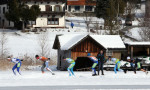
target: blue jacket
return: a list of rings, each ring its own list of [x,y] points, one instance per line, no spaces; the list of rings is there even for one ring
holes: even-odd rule
[[[97,58],[93,56],[89,56],[90,60],[95,63],[99,62],[98,61],[98,59]]]
[[[75,26],[74,25],[71,21],[71,26]]]

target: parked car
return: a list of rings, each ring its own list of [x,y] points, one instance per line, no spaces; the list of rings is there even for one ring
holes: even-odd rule
[[[126,19],[125,21],[125,25],[128,26],[132,26],[132,20],[130,19]]]
[[[104,65],[104,69],[108,71],[113,71],[115,66],[115,62],[109,61],[107,61]],[[121,68],[126,69],[130,68],[130,63],[126,61],[120,61],[121,64]]]
[[[132,15],[130,14],[129,13],[126,17],[125,21],[125,25],[128,26],[132,26]]]

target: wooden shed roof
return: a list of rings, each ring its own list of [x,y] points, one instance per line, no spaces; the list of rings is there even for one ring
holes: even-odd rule
[[[72,34],[68,35],[60,35],[56,36],[55,41],[53,47],[55,49],[68,50],[73,48],[71,47],[73,47],[83,40],[84,39],[88,37],[92,38],[93,40],[101,46],[102,46],[106,49],[125,49],[125,46],[122,40],[119,35],[87,35],[83,34],[85,35],[81,34]]]

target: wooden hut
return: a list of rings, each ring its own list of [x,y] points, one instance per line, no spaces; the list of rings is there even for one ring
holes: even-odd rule
[[[113,57],[115,57],[121,59],[121,54],[124,49],[125,51],[125,46],[122,40],[119,35],[88,35],[73,34],[69,35],[57,35],[54,42],[53,49],[57,49],[58,50],[58,54],[57,69],[60,70],[64,70],[68,67],[68,63],[67,63],[62,59],[67,58],[73,58],[75,61],[77,57],[87,56],[88,52],[89,53],[93,56],[97,56],[98,52],[102,49],[105,51],[111,51],[113,53],[112,56]],[[105,52],[105,56],[108,56],[106,54]]]
[[[150,42],[127,42],[125,43],[127,47],[128,55],[132,56],[130,57],[144,56],[149,56],[150,54]]]

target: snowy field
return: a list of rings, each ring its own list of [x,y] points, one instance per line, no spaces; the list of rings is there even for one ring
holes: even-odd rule
[[[44,74],[43,74],[39,71],[22,71],[22,76],[18,75],[14,76],[12,72],[13,71],[1,71],[0,74],[0,87],[17,86],[47,86],[70,85],[150,85],[150,74],[148,75],[145,74],[145,73],[138,71],[137,74],[132,73],[134,72],[129,72],[126,74],[125,74],[122,72],[120,72],[116,74],[112,71],[107,71],[103,72],[106,74],[103,76],[91,76],[91,72],[75,72],[75,76],[71,77],[68,76],[68,72],[64,71],[54,71],[56,75],[52,76],[51,73],[47,72]]]
[[[32,32],[27,33],[23,33],[19,31],[15,30],[7,30],[5,29],[6,33],[7,31],[7,36],[8,40],[7,47],[9,51],[9,55],[14,55],[14,57],[21,57],[25,55],[32,57],[33,56],[34,58],[34,55],[39,53],[40,48],[38,42],[38,38],[40,34],[36,34]],[[57,54],[57,51],[52,49],[52,48],[54,41],[56,35],[59,34],[67,34],[65,35],[72,34],[88,34],[86,27],[85,21],[85,17],[66,17],[66,20],[68,20],[66,23],[66,27],[68,28],[63,29],[61,29],[57,28],[59,29],[51,28],[47,29],[48,37],[48,41],[46,42],[49,42],[50,52],[51,56],[49,57],[54,56],[58,55]],[[103,25],[104,21],[103,19],[97,19],[96,17],[92,17],[93,24],[94,22],[98,22]],[[106,34],[106,31],[102,30],[99,30],[99,34],[104,35]],[[75,25],[73,29],[70,26],[70,22],[71,20],[74,24]],[[133,36],[134,38],[134,35],[137,35],[135,32],[130,32],[128,33],[131,37],[131,33]],[[137,21],[133,21],[134,23],[132,24],[137,24]],[[0,34],[2,31],[2,29],[0,29]],[[95,33],[89,33],[92,34],[97,34]],[[132,30],[130,31],[134,31],[136,30]],[[123,22],[124,24],[124,19]],[[138,29],[137,27],[136,29]],[[135,36],[136,37],[138,36]]]

